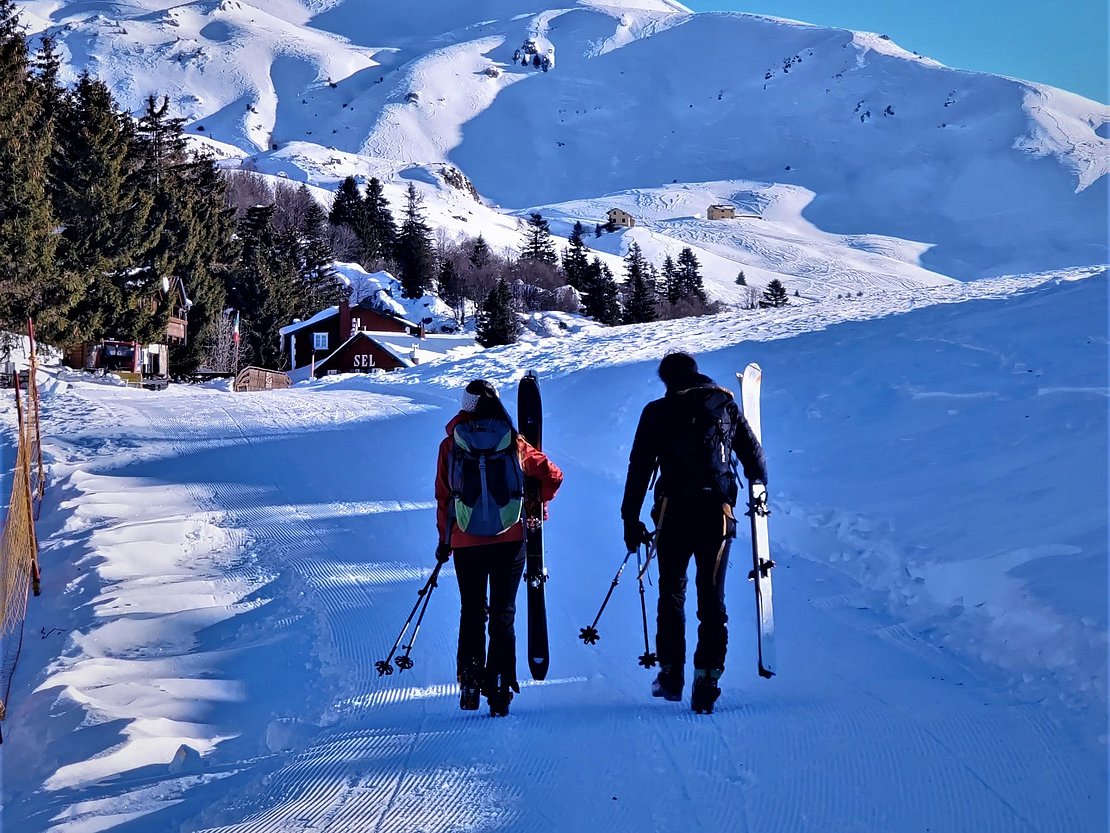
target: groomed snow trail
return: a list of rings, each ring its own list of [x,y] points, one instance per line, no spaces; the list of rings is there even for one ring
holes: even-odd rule
[[[706,355],[704,364],[719,380],[745,356],[761,361],[768,378],[765,434],[771,466],[780,675],[768,683],[755,677],[753,593],[745,580],[748,540],[742,532],[725,582],[732,615],[730,656],[717,713],[708,718],[647,695],[651,673],[636,667],[641,637],[635,582],[626,574],[600,624],[601,643],[587,648],[575,636],[591,620],[622,555],[617,516],[624,461],[640,406],[658,393],[651,360],[544,377],[548,451],[568,474],[547,529],[552,670],[545,684],[525,684],[507,720],[458,711],[453,679],[459,593],[449,568],[433,598],[408,672],[380,679],[375,672],[432,566],[435,538],[431,491],[436,446],[458,400],[450,366],[425,368],[424,385],[366,379],[251,396],[182,386],[150,395],[80,384],[47,400],[55,414],[68,414],[71,444],[85,455],[69,476],[86,485],[83,501],[151,504],[183,487],[213,541],[222,529],[223,557],[197,556],[200,571],[223,564],[239,591],[208,600],[227,607],[226,618],[203,627],[181,649],[168,689],[190,677],[238,688],[238,696],[178,705],[179,719],[204,726],[206,769],[182,776],[166,773],[167,755],[119,745],[127,719],[100,726],[79,704],[110,699],[73,672],[69,699],[57,699],[56,669],[22,671],[42,686],[24,715],[45,725],[52,710],[78,738],[14,736],[5,748],[8,776],[17,752],[30,777],[18,794],[5,783],[5,831],[171,830],[248,833],[307,831],[902,831],[1094,831],[1106,822],[1105,740],[1096,718],[1014,688],[1005,674],[940,645],[929,635],[965,621],[957,610],[925,625],[891,603],[902,587],[866,581],[897,543],[909,552],[924,541],[862,515],[876,506],[866,475],[843,468],[853,459],[876,468],[900,432],[929,438],[936,418],[968,456],[945,467],[955,483],[992,449],[960,439],[989,418],[1009,441],[1056,420],[1054,389],[1068,387],[1076,439],[1062,435],[1050,449],[1066,465],[1076,442],[1089,442],[1106,394],[1086,347],[1075,347],[1066,372],[1046,359],[1036,383],[1015,375],[1009,363],[1029,356],[1023,334],[1002,361],[988,352],[984,321],[1004,340],[1042,318],[1046,306],[1066,315],[1076,340],[1097,324],[1105,279],[1090,279],[1005,301],[949,306]],[[878,339],[893,364],[917,355],[913,391],[855,374],[850,388],[830,381],[831,353],[855,360]],[[103,597],[134,598],[102,568],[94,633],[119,620]],[[989,393],[936,408],[940,381],[948,398],[965,392],[944,366],[928,367],[938,357],[963,363],[962,385]],[[933,491],[936,471],[916,469],[924,513],[940,517],[944,496]],[[897,478],[870,484],[888,513],[905,495]],[[134,714],[150,719],[164,706],[139,679]],[[74,774],[65,785],[36,787],[33,777],[67,764]],[[827,489],[838,467],[848,492],[815,501],[812,483]],[[111,772],[83,769],[112,749],[121,765]],[[113,421],[127,426],[97,447],[91,436]],[[1062,527],[1051,532],[1061,544],[1087,541]],[[104,540],[104,566],[117,564],[118,546]],[[1075,508],[1086,517],[1101,498],[1096,491]],[[859,576],[833,561],[858,561]],[[977,548],[987,529],[963,542]],[[864,436],[879,446],[862,454]]]

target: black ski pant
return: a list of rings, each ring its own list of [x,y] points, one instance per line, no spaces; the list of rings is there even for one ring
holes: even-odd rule
[[[660,523],[657,517],[657,553],[659,576],[659,593],[656,648],[660,665],[672,668],[679,679],[683,679],[686,659],[685,612],[688,568],[691,558],[695,561],[695,581],[697,598],[698,638],[694,658],[694,669],[723,670],[727,646],[727,615],[724,590],[731,541],[735,533],[735,520],[720,506],[684,506],[668,501]]]
[[[454,549],[455,571],[459,586],[461,603],[457,664],[458,676],[477,672],[482,687],[487,689],[497,683],[512,684],[517,682],[515,625],[516,599],[525,563],[525,550],[523,542],[507,542]],[[488,652],[486,642],[486,627],[488,619]]]

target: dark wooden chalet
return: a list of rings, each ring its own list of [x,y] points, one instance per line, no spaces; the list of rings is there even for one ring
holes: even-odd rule
[[[104,345],[130,345],[133,355],[132,362],[134,371],[154,376],[168,376],[169,345],[185,344],[187,337],[187,320],[190,303],[182,279],[178,277],[163,278],[161,287],[145,301],[152,311],[165,310],[167,314],[167,324],[163,336],[148,344],[141,345],[133,341],[134,333],[112,333],[110,338],[102,342],[71,343],[65,346],[63,364],[76,369],[120,369],[103,367],[100,360],[111,351],[106,351]]]

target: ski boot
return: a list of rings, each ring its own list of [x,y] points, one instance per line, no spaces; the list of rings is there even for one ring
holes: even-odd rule
[[[479,683],[480,675],[477,670],[467,670],[460,673],[458,677],[460,688],[460,709],[467,711],[478,710],[480,705],[481,688]]]
[[[691,706],[693,711],[699,714],[713,714],[714,705],[721,693],[718,682],[722,672],[720,669],[696,669],[691,695]]]
[[[507,682],[499,679],[490,686],[486,693],[491,717],[498,717],[507,716],[509,712],[509,706],[513,698],[514,692],[518,694],[520,690],[518,682]]]
[[[664,665],[652,683],[652,697],[661,697],[670,702],[676,702],[681,701],[684,682],[681,675],[673,666]]]

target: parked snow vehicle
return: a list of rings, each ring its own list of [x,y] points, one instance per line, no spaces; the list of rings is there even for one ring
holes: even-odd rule
[[[114,340],[105,340],[97,344],[82,345],[79,349],[81,354],[79,366],[88,371],[117,375],[130,386],[161,390],[168,386],[168,346],[164,344],[153,344],[143,345],[137,342]],[[67,363],[73,365],[76,351],[72,349],[67,356]]]

